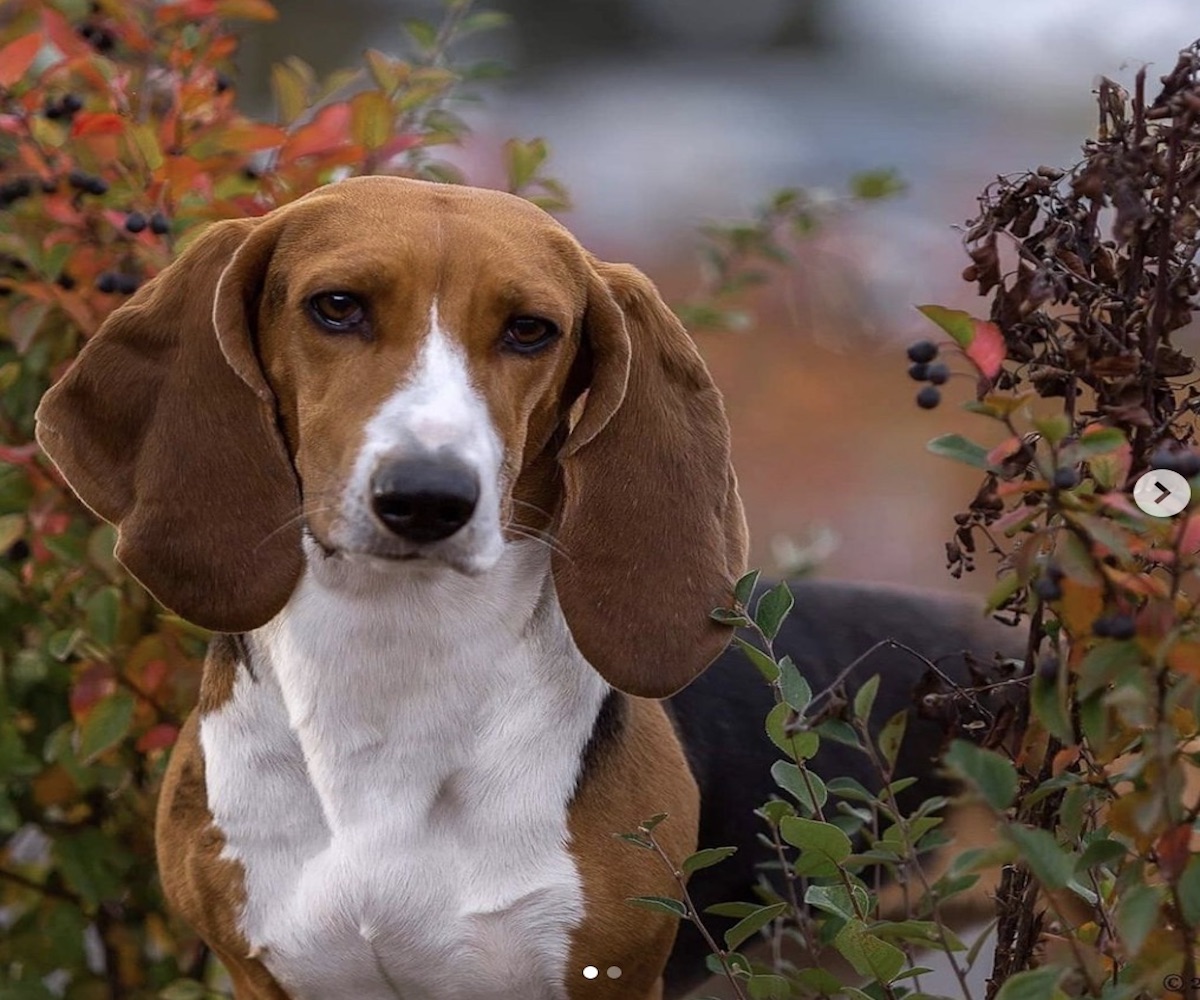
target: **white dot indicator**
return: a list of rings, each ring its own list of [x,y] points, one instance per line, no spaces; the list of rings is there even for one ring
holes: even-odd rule
[[[614,966],[607,968],[607,976],[611,979],[618,979],[621,975],[621,968]]]
[[[583,974],[586,979],[594,979],[598,977],[599,973],[597,967],[589,965],[583,969]]]

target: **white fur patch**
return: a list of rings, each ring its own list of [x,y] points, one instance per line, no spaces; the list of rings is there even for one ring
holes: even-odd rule
[[[210,808],[226,839],[225,855],[243,865],[247,898],[239,929],[279,982],[296,1000],[498,1000],[564,1000],[571,929],[582,919],[581,882],[568,850],[567,812],[585,745],[608,687],[574,647],[550,582],[547,550],[531,542],[509,543],[495,568],[477,577],[424,561],[379,569],[362,560],[326,559],[310,550],[308,570],[288,605],[271,623],[247,637],[255,679],[241,668],[231,701],[201,721]]]
[[[362,443],[342,498],[340,523],[331,536],[332,545],[352,551],[370,550],[382,528],[376,524],[369,508],[371,478],[380,464],[398,458],[437,454],[452,457],[477,472],[481,494],[470,522],[449,538],[420,547],[422,553],[469,573],[485,572],[499,559],[504,546],[500,520],[501,473],[504,450],[483,397],[472,383],[463,349],[440,324],[436,301],[430,311],[429,326],[410,373],[365,424]]]

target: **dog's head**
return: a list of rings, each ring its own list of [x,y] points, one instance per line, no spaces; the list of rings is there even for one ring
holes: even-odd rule
[[[332,185],[259,219],[216,223],[107,321],[38,409],[38,441],[85,504],[118,528],[118,557],[163,604],[200,626],[237,633],[264,625],[285,605],[305,565],[305,533],[318,557],[368,561],[404,572],[488,573],[510,539],[533,535],[550,543],[555,586],[575,642],[613,685],[636,694],[661,697],[686,683],[720,651],[728,632],[707,619],[711,609],[726,602],[745,557],[745,533],[720,397],[690,339],[645,277],[631,267],[597,262],[552,218],[523,200],[501,193],[390,178],[363,178]]]

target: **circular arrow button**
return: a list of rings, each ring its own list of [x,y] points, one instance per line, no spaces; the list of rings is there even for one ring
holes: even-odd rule
[[[1168,517],[1178,514],[1187,507],[1191,499],[1191,490],[1187,480],[1177,472],[1161,469],[1147,471],[1137,480],[1133,492],[1133,497],[1138,507],[1146,513],[1156,517]]]

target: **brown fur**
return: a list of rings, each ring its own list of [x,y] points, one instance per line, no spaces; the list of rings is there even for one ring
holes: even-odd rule
[[[571,1000],[649,1000],[654,997],[665,956],[676,938],[676,919],[628,905],[630,896],[651,895],[679,897],[677,885],[661,859],[653,853],[614,841],[613,834],[635,831],[640,823],[661,812],[669,815],[655,830],[655,836],[675,865],[696,849],[699,809],[698,792],[686,764],[681,747],[659,703],[629,697],[625,725],[619,744],[596,763],[579,792],[570,814],[571,846],[589,905],[582,924],[574,931],[568,978]],[[597,979],[584,980],[581,969],[592,964],[601,971]],[[609,979],[605,973],[610,965],[622,969],[619,979]]]
[[[219,632],[247,632],[269,621],[285,604],[302,570],[301,527],[325,544],[338,514],[332,501],[349,473],[367,420],[411,365],[435,300],[441,326],[458,338],[505,448],[506,517],[522,528],[550,529],[558,544],[552,564],[560,603],[579,649],[610,684],[634,695],[662,698],[692,680],[725,647],[730,631],[708,619],[711,609],[727,603],[746,558],[746,529],[729,457],[729,435],[719,395],[689,337],[646,279],[632,267],[596,262],[552,218],[520,199],[499,193],[388,178],[361,178],[324,188],[261,219],[217,223],[112,316],[38,408],[38,441],[85,503],[118,528],[118,557],[159,600],[185,618]],[[634,699],[621,745],[582,788],[569,821],[589,905],[573,951],[572,996],[652,998],[676,929],[669,918],[628,908],[625,896],[672,890],[649,856],[632,857],[609,837],[662,810],[673,813],[663,839],[676,861],[695,847],[697,791],[661,705]],[[241,871],[219,857],[222,839],[208,811],[196,717],[182,733],[165,781],[158,826],[159,860],[167,896],[231,967],[240,1000],[277,1000],[283,995],[235,930],[242,899]],[[316,328],[305,303],[323,290],[351,292],[368,305],[369,335],[331,335]],[[536,357],[516,357],[497,346],[508,318],[524,313],[549,318],[564,334]],[[212,712],[231,696],[234,668],[228,648],[216,643],[207,666],[199,710]],[[582,980],[585,964],[603,966],[599,980]],[[609,963],[625,970],[619,981],[602,975]]]

